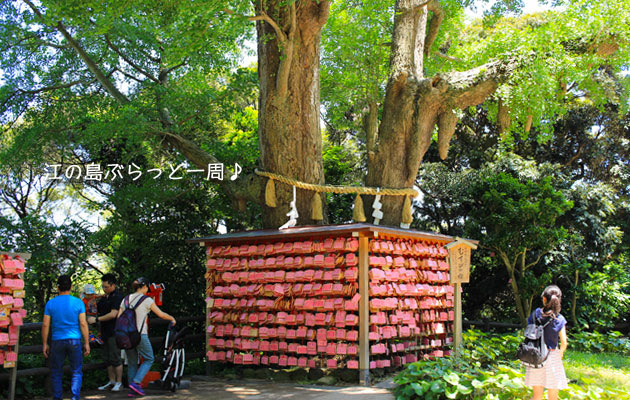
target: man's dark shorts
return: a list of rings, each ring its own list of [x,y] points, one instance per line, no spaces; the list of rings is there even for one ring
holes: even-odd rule
[[[104,343],[103,349],[104,353],[103,355],[106,365],[116,367],[122,365],[121,352],[116,343],[115,337],[112,336],[106,339]]]

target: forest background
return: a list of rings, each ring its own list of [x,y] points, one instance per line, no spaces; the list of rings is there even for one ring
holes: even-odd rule
[[[564,312],[572,327],[589,330],[627,327],[630,316],[630,196],[629,32],[629,1],[559,1],[543,5],[541,11],[524,14],[522,1],[484,2],[440,0],[358,1],[119,1],[21,0],[0,3],[0,250],[32,253],[26,276],[28,319],[39,322],[44,304],[56,293],[55,280],[60,273],[72,273],[79,289],[84,283],[98,284],[105,271],[119,275],[124,292],[136,276],[167,283],[165,311],[180,315],[202,313],[205,283],[203,250],[185,240],[223,232],[279,226],[285,221],[290,190],[277,183],[279,207],[271,209],[264,204],[264,181],[252,173],[258,168],[314,183],[357,186],[414,187],[422,194],[414,200],[412,228],[479,240],[480,248],[473,253],[471,281],[464,289],[464,318],[523,323],[545,286],[554,283],[562,287]],[[354,195],[324,195],[324,224],[351,223]],[[206,168],[212,162],[226,166],[224,181],[208,180],[205,173],[183,173],[185,169]],[[300,224],[322,223],[308,218],[312,194],[299,193]],[[402,202],[385,204],[386,224],[399,225]],[[87,165],[102,165],[104,180],[85,180]],[[244,169],[235,181],[229,179],[236,162]],[[125,166],[119,175],[104,173],[113,165]],[[66,175],[70,166],[80,166],[84,175]],[[61,179],[46,179],[56,164]],[[178,180],[168,176],[179,166]],[[151,169],[165,171],[157,179]]]

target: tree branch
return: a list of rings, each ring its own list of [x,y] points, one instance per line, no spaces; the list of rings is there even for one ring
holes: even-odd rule
[[[129,99],[117,89],[115,85],[111,82],[87,53],[68,31],[63,24],[60,22],[54,27],[60,32],[83,61],[91,72],[95,75],[96,79],[100,82],[110,95],[122,103],[128,103]],[[41,13],[30,0],[23,0],[33,11],[36,15],[43,19],[43,17]]]
[[[68,44],[62,45],[57,44],[43,40],[44,39],[39,39],[38,42],[43,45],[63,50],[68,49],[71,47]]]
[[[499,98],[498,102],[498,106],[497,121],[499,129],[499,133],[502,134],[510,130],[511,123],[510,112],[510,108],[504,104],[503,99]]]
[[[325,25],[328,19],[330,13],[330,9],[331,1],[321,1],[320,4],[319,16],[318,21],[321,26]]]
[[[427,30],[426,37],[424,43],[424,56],[426,57],[430,54],[430,50],[437,36],[440,27],[444,19],[445,15],[444,11],[438,0],[432,0],[428,2],[427,6],[427,10],[433,13],[429,26]]]
[[[128,73],[117,68],[115,70],[123,75],[128,78],[142,84],[146,82]]]
[[[478,67],[465,71],[449,73],[441,76],[439,75],[434,78],[434,86],[439,84],[443,85],[443,89],[454,101],[454,105],[461,109],[480,104],[498,88],[499,84],[507,80],[510,75],[520,64],[520,60],[515,58],[509,58],[506,60],[498,60],[492,61]]]
[[[417,79],[422,78],[422,68],[423,62],[422,51],[424,47],[424,33],[419,28],[425,24],[420,21],[426,21],[426,11],[422,9],[429,3],[427,1],[413,0],[396,1],[395,15],[394,20],[394,30],[392,38],[392,45],[390,63],[391,74],[390,75],[397,87],[404,85],[409,75],[416,74]]]
[[[154,82],[159,83],[158,79],[153,76],[127,57],[115,44],[113,44],[109,37],[110,36],[105,33],[104,38],[108,46],[122,59],[129,65],[134,69]]]
[[[514,270],[514,266],[513,265],[510,261],[506,253],[503,251],[499,249],[498,248],[497,252],[502,260],[503,260],[504,264],[508,270],[509,274],[512,275],[513,275]]]
[[[19,89],[15,91],[27,94],[37,94],[43,92],[51,91],[61,89],[68,88],[82,83],[86,83],[82,80],[77,80],[63,84],[56,85],[37,89],[29,90]],[[92,82],[88,82],[88,84],[94,82],[93,80]]]
[[[167,75],[171,72],[183,66],[187,65],[188,60],[185,60],[180,63],[168,69],[163,71],[163,73]]]
[[[537,264],[541,259],[544,256],[549,252],[547,251],[545,252],[543,252],[540,254],[539,255],[535,261],[524,266],[524,271]]]
[[[276,82],[276,89],[279,97],[284,98],[288,91],[288,84],[291,65],[293,60],[293,56],[295,44],[295,34],[297,26],[297,19],[295,2],[291,2],[289,6],[289,32],[284,44],[284,53],[278,68],[278,74]]]
[[[424,61],[425,57],[423,53],[425,45],[426,35],[425,30],[428,17],[428,13],[424,7],[417,6],[413,8],[415,10],[413,16],[414,20],[413,27],[413,41],[412,45],[414,73],[417,80],[424,76]]]
[[[456,57],[450,56],[439,51],[437,51],[433,53],[441,58],[445,59],[449,61],[456,62],[463,62],[465,61],[461,59]]]
[[[194,165],[206,171],[207,171],[209,164],[221,163],[214,156],[204,151],[194,142],[179,135],[169,132],[161,131],[151,133],[161,137],[170,145],[179,150],[182,155]],[[262,202],[261,194],[264,193],[263,189],[266,182],[266,178],[261,178],[254,174],[242,177],[237,180],[231,181],[229,178],[219,182],[231,197],[238,199],[242,199],[258,203]]]
[[[264,21],[268,23],[274,30],[281,44],[285,44],[287,40],[287,36],[277,23],[263,10],[261,10],[260,14],[255,16],[250,16],[237,14],[233,11],[228,9],[224,9],[224,13],[225,12],[230,15],[233,15],[248,19],[250,21]]]

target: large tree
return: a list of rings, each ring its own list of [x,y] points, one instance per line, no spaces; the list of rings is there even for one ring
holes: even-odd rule
[[[321,33],[331,11],[331,1],[301,0],[166,2],[155,5],[138,0],[112,5],[106,2],[44,1],[18,0],[2,3],[2,34],[6,43],[2,66],[5,80],[1,92],[5,122],[34,106],[54,105],[61,101],[84,101],[95,94],[107,93],[122,125],[139,117],[145,124],[135,125],[134,138],[140,143],[176,149],[192,163],[202,168],[221,159],[221,155],[209,153],[198,130],[209,103],[186,104],[183,94],[201,93],[205,74],[225,63],[242,36],[244,19],[257,21],[260,92],[259,131],[261,166],[266,170],[311,183],[323,183],[319,77]],[[393,26],[389,32],[379,24],[373,27],[389,48],[390,59],[383,98],[376,101],[380,118],[376,118],[372,107],[366,185],[378,187],[407,188],[413,185],[421,162],[433,138],[436,127],[439,152],[445,158],[461,110],[492,98],[501,128],[528,132],[532,125],[543,126],[547,117],[562,110],[568,96],[587,95],[596,102],[612,94],[598,79],[603,64],[613,74],[628,62],[628,1],[612,2],[573,1],[560,10],[522,18],[494,18],[466,27],[461,22],[462,3],[442,0],[400,0],[384,5],[383,10],[393,10]],[[253,175],[243,181],[222,183],[226,193],[240,201],[262,202],[265,182]],[[278,185],[278,208],[263,210],[264,225],[275,228],[286,220],[290,188]],[[398,225],[403,202],[400,197],[384,199],[385,224]],[[298,190],[299,224],[311,223],[310,204],[313,193]],[[180,85],[195,79],[198,86]],[[348,4],[360,9],[360,1]]]
[[[362,96],[362,102],[349,111],[356,120],[363,120],[368,166],[367,185],[384,187],[411,187],[415,181],[419,165],[432,142],[436,139],[440,157],[444,159],[462,111],[471,106],[487,102],[501,133],[505,134],[511,130],[526,137],[532,127],[538,127],[543,139],[550,136],[550,125],[547,121],[555,115],[564,113],[576,97],[587,98],[589,102],[600,103],[605,97],[624,98],[628,94],[601,77],[613,73],[627,62],[627,31],[621,26],[628,21],[628,12],[616,4],[577,2],[566,4],[564,11],[553,11],[516,18],[497,18],[496,14],[466,26],[460,2],[437,0],[400,0],[395,2],[391,41],[388,40],[386,20],[377,14],[365,19],[362,10],[353,10],[352,4],[339,4],[331,13],[344,12],[343,24],[333,28],[330,51],[347,58],[341,61],[328,54],[324,62],[329,64],[353,66],[360,60],[373,69],[364,68],[362,77],[353,81],[360,88],[375,77],[380,60],[374,51],[363,59],[361,51],[351,54],[342,46],[340,51],[334,35],[344,31],[357,33],[358,40],[370,41],[373,46],[389,45],[391,50],[387,82],[375,82]],[[394,198],[384,203],[385,223],[397,224],[401,216],[402,198]],[[373,100],[380,87],[385,87],[385,96]],[[380,29],[380,35],[364,33]],[[336,89],[344,92],[343,82]],[[351,68],[352,74],[362,74]]]

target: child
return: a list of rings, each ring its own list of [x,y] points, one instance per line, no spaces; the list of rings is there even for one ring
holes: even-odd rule
[[[566,328],[565,330],[566,321],[564,317],[560,314],[562,293],[560,289],[554,285],[549,285],[542,294],[543,309],[537,308],[528,319],[528,323],[533,323],[533,319],[537,318],[544,323],[550,318],[554,319],[544,328],[544,336],[545,342],[550,351],[547,359],[543,367],[538,369],[529,367],[526,367],[525,385],[533,387],[533,394],[531,400],[542,400],[545,387],[548,391],[548,400],[557,400],[559,390],[568,389],[567,381],[562,361],[563,355],[567,347]],[[558,342],[560,342],[560,346],[558,350]]]
[[[97,310],[97,306],[98,298],[97,298],[94,285],[90,284],[85,284],[82,299],[85,306],[86,312],[86,316],[96,316]]]
[[[94,285],[90,284],[85,284],[82,299],[85,306],[86,316],[90,321],[90,317],[95,317],[97,314],[97,303],[100,296],[97,296],[96,294]],[[95,344],[101,345],[103,343],[101,339],[98,335],[97,330],[92,327],[91,331],[89,336],[90,344],[94,345]]]

